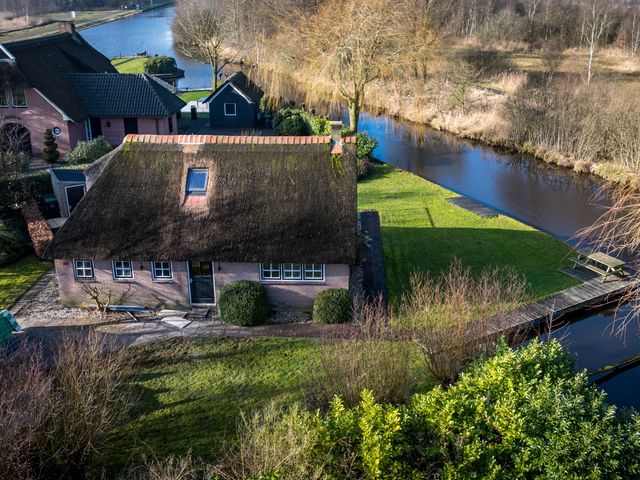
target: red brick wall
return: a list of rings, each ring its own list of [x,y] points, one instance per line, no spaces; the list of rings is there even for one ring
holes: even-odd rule
[[[133,262],[134,272],[134,279],[127,281],[117,281],[113,279],[110,261],[94,261],[95,280],[90,282],[111,291],[114,297],[113,304],[140,305],[155,308],[164,307],[189,307],[189,286],[186,262],[173,262],[173,281],[153,282],[150,262]],[[349,266],[328,264],[325,268],[325,283],[264,283],[271,303],[277,307],[289,307],[307,309],[312,307],[314,298],[320,291],[330,288],[348,288],[349,280]],[[55,264],[59,285],[61,302],[66,305],[86,305],[91,301],[82,290],[83,281],[75,281],[72,260],[56,260]],[[241,263],[215,262],[214,267],[216,298],[219,298],[220,290],[223,285],[230,282],[241,280],[259,281],[259,263]]]
[[[29,130],[33,152],[37,156],[41,155],[44,132],[47,128],[59,127],[63,132],[56,140],[60,152],[64,153],[70,150],[79,139],[84,140],[85,136],[84,123],[64,122],[61,114],[33,89],[25,89],[27,107],[20,108],[8,107],[0,107],[0,123],[19,123]],[[5,91],[9,104],[11,104],[10,88]]]
[[[122,118],[105,118],[101,120],[102,129],[102,133],[106,141],[113,146],[117,146],[121,144],[125,136],[124,121]],[[168,118],[138,118],[138,130],[140,134],[169,134]],[[175,128],[177,124],[176,116],[174,114],[174,130],[171,134],[177,134]],[[107,122],[110,122],[110,127],[106,127]]]

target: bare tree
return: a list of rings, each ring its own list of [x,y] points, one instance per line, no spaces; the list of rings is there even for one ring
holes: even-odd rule
[[[225,56],[225,49],[230,49],[233,35],[233,18],[227,14],[221,2],[214,0],[206,2],[201,0],[185,1],[179,3],[173,25],[176,38],[176,48],[185,56],[199,60],[204,60],[211,66],[213,75],[212,84],[214,90],[218,88],[219,79],[224,67],[235,61],[240,49],[234,49],[235,53],[230,56]]]
[[[586,84],[590,85],[593,74],[593,63],[603,39],[605,33],[610,23],[611,3],[607,0],[591,0],[585,12],[584,27],[584,38],[588,51],[588,56]]]
[[[629,44],[631,58],[635,58],[637,53],[640,48],[640,19],[637,13],[634,13],[632,18],[631,25]]]
[[[293,20],[288,17],[283,18],[280,25],[280,33],[270,45],[281,54],[269,67],[284,73],[294,71],[306,90],[308,101],[318,100],[323,94],[331,101],[345,100],[349,111],[350,128],[357,132],[359,115],[364,105],[366,90],[371,83],[389,76],[414,60],[416,52],[424,53],[424,49],[420,49],[415,46],[434,39],[424,25],[418,26],[403,2],[393,2],[389,0],[329,0],[310,13],[306,8],[298,10]]]

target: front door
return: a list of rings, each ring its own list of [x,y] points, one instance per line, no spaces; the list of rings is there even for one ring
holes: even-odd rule
[[[215,304],[215,297],[212,262],[191,261],[187,264],[189,269],[190,286],[191,304]]]

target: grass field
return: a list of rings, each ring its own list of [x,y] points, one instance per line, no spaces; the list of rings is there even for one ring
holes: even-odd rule
[[[148,57],[123,57],[114,59],[111,62],[118,71],[119,73],[132,74],[139,74],[144,73],[144,67],[146,60],[147,62]]]
[[[185,102],[196,101],[203,97],[207,97],[211,94],[211,90],[195,90],[191,91],[185,92],[179,95],[181,99]]]
[[[161,458],[170,454],[183,455],[191,451],[194,456],[209,460],[215,459],[224,443],[234,432],[239,414],[261,407],[272,401],[284,405],[302,398],[302,383],[306,378],[312,357],[316,351],[312,340],[191,338],[138,347],[132,350],[135,363],[135,388],[139,401],[128,422],[109,445],[97,464],[118,471],[132,458],[143,454],[154,455]]]
[[[384,165],[376,165],[370,177],[358,184],[358,208],[363,209],[374,209],[380,212],[387,283],[391,300],[396,302],[408,286],[411,275],[414,271],[428,272],[435,274],[447,269],[454,258],[458,258],[466,265],[477,271],[493,266],[508,266],[523,274],[532,287],[532,295],[537,298],[577,284],[574,280],[559,272],[558,268],[565,263],[570,247],[546,234],[505,216],[484,219],[447,202],[446,198],[456,195],[445,189],[412,174]]]
[[[46,272],[52,268],[52,263],[41,261],[32,254],[18,261],[5,266],[0,267],[0,310],[8,308]]]

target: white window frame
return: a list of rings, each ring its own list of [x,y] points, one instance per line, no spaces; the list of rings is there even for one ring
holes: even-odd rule
[[[186,195],[202,195],[206,194],[208,187],[208,168],[190,168],[187,173],[186,188]],[[205,184],[204,188],[189,188],[189,183],[190,177],[193,172],[205,172]]]
[[[120,280],[129,281],[134,279],[134,267],[132,261],[112,261],[112,273],[114,280]],[[129,264],[130,276],[118,275],[117,270],[125,270],[125,266],[119,266],[116,264],[125,264],[127,263]]]
[[[287,263],[282,263],[281,266],[281,274],[282,280],[287,281],[291,281],[302,280],[303,276],[303,264]]]
[[[223,107],[224,116],[237,116],[237,104],[235,103],[225,103],[224,102]],[[232,105],[233,107],[233,113],[227,113],[227,105]]]
[[[153,281],[161,282],[164,281],[173,281],[173,273],[172,262],[168,261],[152,261],[151,263],[152,277]],[[162,266],[158,269],[156,268],[156,264],[167,264],[168,266],[169,276],[158,276],[156,273],[157,270],[161,270],[165,271],[168,269]]]
[[[264,281],[282,281],[282,272],[281,265],[277,263],[260,263],[260,279]],[[273,277],[271,276],[267,277],[264,275],[266,271],[271,272],[278,272],[278,277]],[[266,269],[265,266],[269,266]]]
[[[325,264],[302,264],[284,263],[280,264],[268,263],[261,263],[259,268],[260,272],[260,280],[264,282],[297,283],[325,283]],[[312,266],[320,266],[320,270],[321,278],[316,278],[306,275],[306,268]],[[277,278],[270,276],[265,276],[265,272],[275,272],[277,271],[279,275]],[[295,266],[300,266],[299,275],[295,275],[296,270]],[[319,271],[316,267],[314,271]]]
[[[9,108],[9,98],[7,94],[7,90],[6,89],[2,89],[2,93],[4,93],[4,103],[1,103],[0,101],[0,107],[3,108]]]
[[[321,282],[325,282],[325,264],[303,264],[303,276],[306,281]],[[315,276],[307,276],[307,267],[311,267],[315,273],[318,270],[314,267],[318,265],[320,266],[320,278],[316,278]]]
[[[73,262],[74,274],[74,278],[77,280],[91,280],[95,279],[95,272],[94,267],[93,260],[75,260],[74,258]],[[91,273],[90,276],[86,275],[78,275],[78,271],[79,267],[85,273],[88,269]],[[81,262],[82,266],[79,265]]]
[[[12,106],[12,107],[17,108],[27,108],[28,106],[26,95],[26,88],[22,87],[14,87],[16,88],[11,88]],[[14,90],[16,90],[17,89],[22,89],[23,93],[24,100],[24,104],[18,105],[16,104],[14,94]]]

